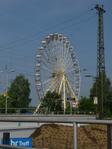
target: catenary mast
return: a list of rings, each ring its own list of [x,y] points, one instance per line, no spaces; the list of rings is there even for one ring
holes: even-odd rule
[[[105,12],[104,8],[103,10],[103,5],[99,6],[101,5],[96,5],[95,8],[97,10],[98,14],[98,32],[97,47],[97,75],[96,79],[97,83],[97,90],[98,104],[98,108],[99,118],[102,119],[104,115],[103,114],[104,111],[103,110],[104,103],[105,97],[104,87],[105,81],[105,60],[104,45],[104,36],[103,21],[103,15]]]

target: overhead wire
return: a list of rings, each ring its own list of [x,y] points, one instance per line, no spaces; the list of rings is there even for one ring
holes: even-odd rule
[[[71,26],[75,27],[76,30],[77,26],[79,27],[77,28],[80,28],[79,25],[80,24],[84,23],[82,24],[87,23],[91,20],[96,18],[95,17],[98,15],[94,14],[93,15],[88,17],[88,18],[81,20],[78,21],[80,22],[69,24],[69,27],[73,27]],[[66,29],[66,26],[65,26],[61,28],[64,29],[62,30]],[[68,26],[67,25],[67,27],[68,27]],[[81,28],[82,28],[82,27],[81,26]]]
[[[22,45],[23,45],[27,43],[31,42],[37,39],[38,36],[39,38],[39,35],[54,28],[57,28],[70,23],[73,21],[73,22],[76,21],[77,17],[79,19],[83,17],[84,15],[88,15],[88,11],[89,12],[92,10],[87,10],[87,12],[86,10],[84,14],[84,11],[80,16],[78,15],[75,19],[74,21],[73,18],[73,17],[64,21],[60,23],[58,23],[51,27],[51,26],[45,29],[45,31],[42,30],[36,33],[29,36],[31,38],[27,39],[29,38],[23,38],[9,42],[8,44],[4,44],[7,46],[4,46],[0,47],[1,50],[4,49],[8,50],[6,49],[12,49],[16,43],[23,41],[22,42],[21,46]],[[10,46],[12,47],[9,47]]]
[[[85,22],[89,21],[90,20],[94,18],[92,17],[90,17],[86,19]],[[96,16],[95,14],[94,16]]]
[[[74,19],[72,18],[68,18],[70,19],[65,20],[62,22],[58,23],[53,26],[50,26],[44,30],[47,30],[52,28],[52,27],[56,28],[55,27],[60,25],[61,24],[67,23],[72,20]],[[15,43],[22,40],[26,40],[26,37],[21,37],[23,38],[17,39],[12,41],[7,44],[8,45]],[[86,10],[86,11],[81,14],[81,15],[76,17],[75,19],[76,19],[83,15],[90,10]],[[35,34],[28,35],[31,37],[38,35],[38,33],[33,33]],[[41,31],[43,32],[43,28]]]
[[[80,16],[82,17],[78,17],[77,23],[76,20],[70,19],[72,20],[68,22],[66,19],[66,23],[60,23],[60,27],[59,25],[58,28],[62,28],[63,30],[67,28],[68,28],[68,24],[70,28],[70,26],[74,26],[74,28],[79,25],[81,25],[82,28],[82,24],[89,21],[90,20],[95,16],[93,15],[83,19],[81,18],[85,17],[85,15],[82,16],[84,17]],[[32,36],[34,39],[31,39],[28,40],[24,39],[27,40],[23,42],[20,46],[25,45],[27,42],[28,44],[35,41],[33,40],[35,39],[36,41],[39,37],[39,34],[42,34],[44,33],[44,31],[40,31],[39,33],[38,31],[38,36],[36,32],[36,34]],[[7,47],[7,49],[12,50],[12,48],[13,48],[17,49],[16,48],[12,43],[12,47]],[[85,12],[86,16],[89,14],[87,12],[88,12],[87,10],[86,13]],[[49,31],[49,28],[52,29],[51,28],[52,27],[47,28],[46,32],[48,30]],[[55,28],[53,25],[52,28]]]
[[[35,41],[36,39],[37,41],[39,37],[39,33],[38,36],[37,36],[34,38],[27,40],[23,42],[19,45],[17,47],[18,47],[22,46],[27,45],[27,42],[29,44]],[[89,17],[86,19],[82,21],[80,21],[77,23],[75,23],[69,24],[69,27],[73,26],[74,24],[74,27],[78,26],[80,24],[88,21],[92,19],[94,19],[92,18],[96,15],[92,15],[94,16]],[[3,48],[0,49],[3,50],[5,49],[6,50],[13,50],[13,48],[16,48],[16,46],[12,45],[11,47]],[[64,26],[66,25],[63,26],[58,28],[64,29],[63,30],[67,28],[68,28],[68,26]],[[40,32],[41,35],[43,32]],[[55,27],[55,29],[56,29],[56,28]]]
[[[80,20],[77,22],[72,22],[67,25],[65,25],[58,27],[58,30],[62,29],[61,30],[63,31],[69,27],[69,29],[69,31],[71,26],[72,28],[72,25],[75,29],[80,28],[79,26],[80,24],[82,28],[82,24],[87,23],[91,20],[95,18],[95,17],[98,15],[94,14],[93,15],[88,17],[88,18],[81,20]],[[28,42],[33,42],[39,38],[38,36],[38,38],[36,37],[33,39],[29,39],[31,40],[26,41],[20,45],[24,45]],[[56,32],[56,27],[55,30]]]
[[[79,22],[77,22],[74,24],[74,22],[71,24],[69,26],[74,26],[74,25],[76,26],[77,25],[81,24],[82,25],[82,21],[84,23],[86,22],[86,23],[95,17],[94,16],[96,16],[96,14],[89,17],[87,18],[82,20],[79,20]],[[66,27],[68,27],[68,26],[63,26],[63,29],[66,29]],[[19,58],[18,59],[22,60],[21,57]],[[34,41],[33,39],[31,41]],[[37,40],[37,37],[36,40]],[[22,43],[25,44],[25,43]],[[24,60],[24,59],[23,60]]]

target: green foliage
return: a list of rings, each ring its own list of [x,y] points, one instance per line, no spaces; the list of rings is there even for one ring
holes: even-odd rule
[[[103,112],[104,116],[108,116],[106,117],[111,116],[112,116],[112,107],[111,109],[112,105],[112,86],[110,81],[109,78],[108,79],[105,75],[105,79],[103,89],[104,96],[103,105]],[[96,79],[96,80],[93,85],[90,91],[90,98],[91,98],[95,97],[93,96],[100,97],[100,92],[98,87],[99,79]]]
[[[22,75],[18,75],[15,79],[11,84],[11,85],[8,90],[8,92],[9,102],[11,103],[11,107],[18,108],[28,108],[31,101],[30,97],[29,99],[30,93],[30,85],[27,79],[24,79],[26,78]],[[27,110],[21,110],[21,112],[25,112]]]
[[[4,113],[5,111],[5,100],[6,102],[5,97],[4,95],[0,95],[0,113]]]
[[[112,116],[112,88],[111,83],[109,79],[107,79],[106,82],[104,90],[105,97],[104,102],[103,106],[104,104],[104,114],[108,116]]]
[[[66,102],[66,114],[70,114],[72,110],[71,109],[70,102]]]
[[[11,101],[9,97],[3,94],[4,95],[0,95],[0,113],[5,113],[6,107],[6,100],[7,100],[7,112],[10,113],[14,113],[15,111],[16,110],[12,108]],[[6,99],[6,98],[7,98],[7,99]]]
[[[59,113],[63,111],[62,107],[62,103],[61,96],[56,93],[57,92],[52,92],[48,91],[44,97],[44,98],[40,100],[42,100],[42,104],[41,105],[40,110],[44,112],[50,113],[54,112],[52,113]]]
[[[80,101],[79,102],[79,111],[83,113],[86,112],[84,113],[95,112],[95,106],[93,102],[94,101],[86,97],[81,97]]]
[[[74,109],[71,104],[70,102],[72,101],[67,101],[66,104],[66,112],[64,113],[69,114],[73,114],[74,113]]]

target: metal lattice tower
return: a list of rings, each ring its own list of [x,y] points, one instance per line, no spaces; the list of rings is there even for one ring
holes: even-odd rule
[[[103,5],[99,6],[101,5],[96,5],[95,9],[97,10],[98,14],[98,32],[97,47],[97,77],[96,77],[98,80],[97,84],[97,88],[98,94],[97,92],[98,102],[98,108],[99,118],[102,119],[103,117],[103,109],[104,97],[105,99],[104,94],[104,90],[105,74],[105,60],[104,45],[104,37],[103,22],[103,15],[105,12],[104,8],[103,10]]]

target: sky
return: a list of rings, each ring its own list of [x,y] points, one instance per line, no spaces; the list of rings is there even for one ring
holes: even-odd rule
[[[104,15],[105,54],[105,62],[107,75],[112,81],[112,66],[111,68],[112,60],[112,46],[111,42],[112,38],[112,10],[111,8],[112,4],[112,0],[0,0],[0,91],[1,93],[5,90],[6,86],[6,74],[5,67],[7,64],[8,74],[8,86],[11,82],[18,74],[24,74],[26,78],[28,78],[30,82],[31,86],[31,91],[32,105],[36,105],[38,103],[38,99],[35,87],[35,80],[34,76],[35,72],[36,56],[37,49],[41,46],[41,41],[47,36],[52,33],[60,33],[69,38],[70,41],[74,48],[74,51],[77,56],[80,65],[80,69],[83,70],[85,68],[88,70],[85,72],[81,71],[81,96],[89,96],[89,90],[93,82],[93,78],[85,78],[85,74],[90,74],[94,76],[96,75],[96,70],[97,38],[97,26],[98,28],[97,15],[96,10],[92,8],[94,8],[96,4],[103,4],[106,11]]]

